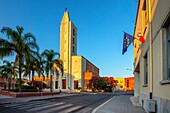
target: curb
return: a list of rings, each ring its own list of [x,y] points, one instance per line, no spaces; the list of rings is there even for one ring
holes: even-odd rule
[[[108,100],[93,110],[92,113],[97,113],[95,112],[107,103],[112,100],[115,96],[114,96]]]
[[[57,97],[51,97],[47,98],[49,97],[45,98],[40,98],[42,97],[35,99],[22,100],[24,101],[21,100],[20,102],[19,97],[17,101],[7,102],[3,102],[1,103],[0,101],[0,105],[7,104],[17,103],[26,102],[32,101],[45,100],[51,99],[60,98],[72,96],[79,95],[77,94],[70,94],[66,95]],[[16,99],[17,99],[17,98],[16,97]]]
[[[58,97],[54,97],[44,98],[35,99],[31,100],[31,99],[26,102],[31,101],[44,100],[52,99],[61,98],[72,96],[79,95],[77,94],[70,95],[72,94],[63,96]]]
[[[143,107],[139,104],[141,103],[137,103],[132,99],[135,97],[130,97],[131,103],[132,101],[133,106],[138,107]]]

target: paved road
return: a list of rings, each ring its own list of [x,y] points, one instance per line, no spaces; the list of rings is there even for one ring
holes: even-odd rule
[[[52,99],[45,100],[33,101],[22,103],[8,104],[0,105],[0,109],[1,113],[12,113],[10,112],[17,113],[27,113],[25,112],[32,113],[69,113],[67,112],[76,113],[91,113],[95,108],[103,103],[112,97],[113,97],[113,95],[107,94],[83,94],[85,95],[81,95],[70,97],[63,97]]]

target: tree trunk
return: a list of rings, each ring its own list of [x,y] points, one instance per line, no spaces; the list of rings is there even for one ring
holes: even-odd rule
[[[52,70],[50,70],[50,90],[52,93]]]
[[[10,91],[10,78],[8,78],[8,91]]]
[[[10,91],[11,87],[11,74],[10,77],[8,79],[8,91]]]
[[[34,69],[32,72],[32,85],[33,87],[34,75]]]
[[[13,79],[14,81],[13,85],[14,83],[13,88],[14,90],[15,88],[16,82],[15,75]]]
[[[22,72],[21,68],[22,62],[22,58],[19,58],[19,91],[22,92],[22,85],[21,72]]]
[[[29,73],[29,84],[31,80],[30,75],[30,71]]]

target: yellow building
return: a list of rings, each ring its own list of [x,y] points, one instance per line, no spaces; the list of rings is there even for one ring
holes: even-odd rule
[[[85,58],[82,56],[72,56],[72,78],[74,81],[74,82],[72,81],[72,86],[74,86],[74,89],[78,89],[78,87],[81,87],[83,89],[88,89],[91,87],[87,85],[89,85],[89,81],[92,77],[93,76],[99,76],[99,69]]]
[[[129,77],[125,78],[115,78],[113,79],[118,81],[117,82],[116,89],[114,90],[128,91],[134,91],[134,77]]]
[[[138,3],[138,7],[136,19],[136,26],[134,30],[134,37],[138,37],[140,33],[144,36],[145,40],[143,44],[137,40],[134,40],[134,64],[135,84],[135,97],[139,97],[139,101],[143,108],[147,111],[151,111],[151,107],[152,108],[158,113],[170,113],[170,58],[170,5],[170,0],[139,0]]]
[[[125,80],[124,78],[115,78],[113,79],[118,81],[116,88],[116,90],[122,90],[123,92],[124,88]]]
[[[75,25],[71,22],[68,11],[65,11],[63,17],[61,21],[60,28],[60,58],[63,62],[64,70],[64,75],[62,76],[56,77],[58,76],[53,76],[53,88],[54,90],[59,88],[63,90],[72,90],[80,88],[83,89],[87,89],[88,87],[88,82],[91,78],[91,77],[95,75],[99,76],[99,69],[85,58],[82,56],[77,56],[77,29]],[[90,73],[92,74],[89,74]]]

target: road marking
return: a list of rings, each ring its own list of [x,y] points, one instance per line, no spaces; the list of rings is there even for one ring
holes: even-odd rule
[[[48,105],[40,107],[36,106],[38,107],[32,109],[26,110],[29,111],[34,111],[46,108],[56,106],[64,104],[63,102],[59,102],[61,103],[51,104],[53,105]]]
[[[76,106],[71,108],[70,108],[60,112],[58,113],[68,113],[72,111],[76,110],[82,107],[83,106]]]
[[[87,107],[83,109],[75,113],[86,113],[92,109],[93,108]]]
[[[97,110],[103,106],[114,98],[113,96],[112,98],[107,101],[96,108],[92,111],[92,113],[96,113]]]
[[[33,104],[33,102],[29,102],[31,103],[22,103],[10,104],[5,105],[5,107],[11,107],[23,105],[23,106],[29,104]],[[42,103],[42,104],[46,102],[36,102],[40,104]]]
[[[43,103],[45,104],[35,104],[27,106],[20,106],[16,108],[21,109],[26,109],[31,108],[40,107],[45,105],[46,107],[47,103]],[[48,105],[55,104],[57,103],[52,102],[54,103],[48,103]]]
[[[68,105],[64,105],[59,107],[51,108],[47,110],[44,110],[36,113],[47,113],[57,110],[62,109],[73,105],[71,104],[66,104]]]

